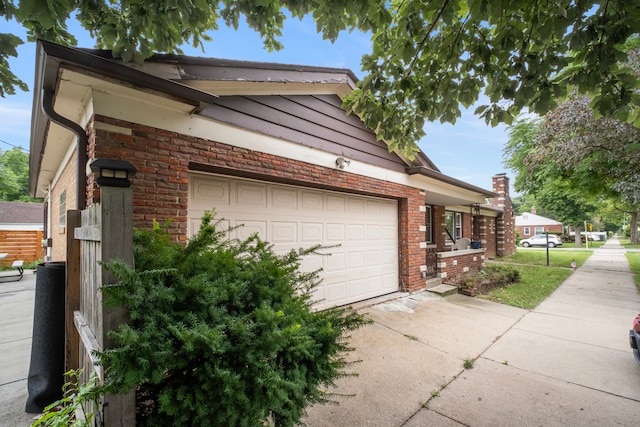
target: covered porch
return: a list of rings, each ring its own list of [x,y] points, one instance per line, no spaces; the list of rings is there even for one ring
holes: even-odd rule
[[[425,202],[424,206],[425,224],[421,229],[424,233],[423,249],[425,258],[421,270],[422,276],[428,283],[436,279],[449,282],[454,282],[467,273],[479,271],[487,259],[512,253],[515,249],[514,223],[508,191],[508,178],[503,173],[493,177],[493,191],[489,191],[452,178],[427,168],[417,168],[414,172],[421,180],[428,184],[423,187]]]

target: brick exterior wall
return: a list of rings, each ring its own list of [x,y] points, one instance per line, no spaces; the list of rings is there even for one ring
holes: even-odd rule
[[[481,216],[479,221],[480,227],[480,236],[482,243],[482,247],[485,248],[485,258],[496,258],[497,238],[496,232],[497,224],[497,218],[493,217],[485,216]]]
[[[434,243],[438,252],[443,251],[445,246],[445,242],[449,239],[445,230],[445,206],[432,206],[433,222],[433,233]]]
[[[492,176],[493,186],[493,192],[499,195],[496,201],[494,198],[493,205],[503,210],[503,215],[496,219],[496,256],[508,256],[516,253],[516,238],[515,219],[513,212],[512,204],[509,193],[509,178],[503,173]]]
[[[419,208],[424,205],[424,196],[419,189],[349,173],[216,142],[214,138],[210,139],[198,138],[97,115],[88,126],[89,144],[88,151],[89,159],[98,158],[127,159],[139,170],[132,181],[134,212],[134,226],[140,228],[150,228],[154,219],[161,223],[172,218],[171,232],[176,240],[186,241],[189,175],[190,170],[206,171],[304,186],[398,199],[399,217],[400,286],[403,290],[412,291],[424,288],[426,282],[421,276],[420,267],[425,261],[425,251],[421,246],[425,233],[419,230],[425,223],[424,213]],[[99,193],[97,184],[89,178],[87,190],[87,205],[98,202]],[[107,125],[94,128],[96,122]]]
[[[73,155],[65,166],[58,180],[53,187],[50,194],[50,201],[49,205],[51,220],[51,227],[50,234],[52,237],[52,245],[50,255],[52,261],[62,261],[66,260],[66,234],[67,230],[66,226],[60,224],[60,217],[61,213],[60,198],[63,192],[66,192],[65,199],[65,209],[64,218],[66,222],[66,211],[69,210],[77,209],[76,202],[76,174],[77,156]]]
[[[517,231],[518,229],[519,237],[522,239],[526,238],[531,237],[535,234],[536,227],[542,227],[544,230],[554,234],[563,234],[564,230],[561,224],[555,225],[536,225],[520,226],[516,226]],[[524,234],[524,228],[530,228],[530,233],[527,235]]]
[[[437,255],[438,263],[438,273],[440,278],[445,282],[455,283],[466,274],[478,272],[484,265],[485,257],[484,250],[481,249],[477,250],[465,250],[440,253]]]

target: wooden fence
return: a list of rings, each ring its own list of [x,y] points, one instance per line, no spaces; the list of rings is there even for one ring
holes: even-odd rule
[[[23,260],[26,262],[32,262],[43,258],[42,242],[43,234],[43,230],[0,230],[0,253],[7,253],[8,255],[3,261],[9,265],[15,260]]]
[[[102,187],[100,198],[101,202],[82,211],[68,211],[67,216],[67,225],[74,233],[68,233],[67,248],[66,338],[66,352],[65,357],[67,369],[83,369],[86,382],[94,370],[100,381],[104,381],[104,369],[98,365],[93,352],[108,349],[113,344],[107,337],[108,331],[117,329],[120,324],[129,321],[125,309],[103,307],[100,286],[113,282],[113,278],[101,265],[114,259],[119,259],[133,265],[132,195],[130,188],[110,187]],[[135,397],[133,392],[126,395],[105,395],[97,408],[87,408],[96,414],[94,425],[115,426],[135,426]]]

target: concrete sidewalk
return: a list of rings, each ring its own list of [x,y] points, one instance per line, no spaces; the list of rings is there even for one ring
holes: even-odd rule
[[[336,398],[341,405],[319,405],[311,408],[305,421],[308,426],[503,426],[522,425],[569,426],[636,425],[640,408],[640,367],[635,363],[627,338],[634,317],[640,310],[640,296],[634,283],[623,250],[612,238],[535,310],[529,311],[460,295],[443,298],[426,292],[401,297],[363,308],[376,323],[354,333],[350,342],[356,349],[352,356],[363,361],[352,368],[361,376],[341,379],[335,393],[356,395]],[[26,273],[21,282],[0,283],[0,420],[0,427],[30,426],[34,415],[23,413],[27,396],[26,383],[30,355],[35,276]],[[473,369],[464,369],[465,360],[474,361]]]
[[[635,362],[628,343],[628,334],[633,318],[640,310],[640,295],[634,283],[622,248],[616,239],[611,239],[549,297],[534,310],[528,311],[458,295],[441,299],[420,294],[366,309],[376,324],[354,334],[353,343],[357,350],[355,355],[364,361],[355,367],[361,376],[340,381],[337,393],[357,393],[355,397],[342,399],[339,406],[318,406],[310,409],[306,423],[310,426],[531,426],[586,426],[637,425],[640,409],[640,367]],[[475,360],[473,369],[463,369],[464,359]]]

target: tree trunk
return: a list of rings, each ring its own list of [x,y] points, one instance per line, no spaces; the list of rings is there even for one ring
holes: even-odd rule
[[[636,211],[631,212],[630,229],[630,243],[635,244],[636,244],[640,243],[638,237],[638,210],[634,210]]]
[[[581,247],[582,243],[581,234],[581,229],[578,225],[576,228],[575,226],[575,244],[576,248],[577,248]]]

